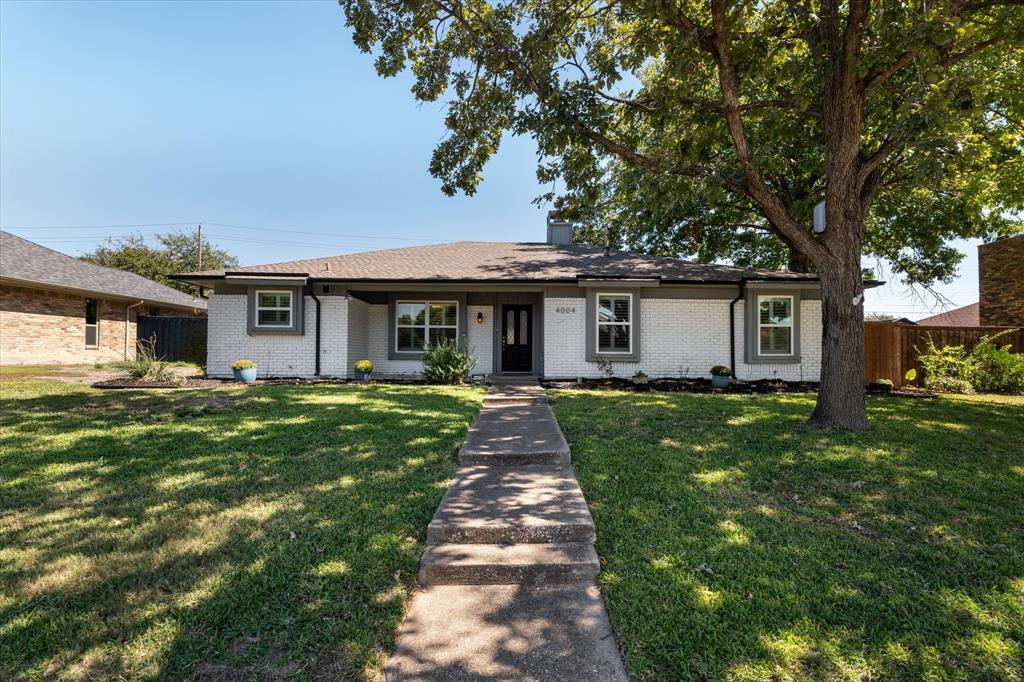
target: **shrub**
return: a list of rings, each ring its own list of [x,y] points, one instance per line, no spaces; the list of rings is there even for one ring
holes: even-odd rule
[[[895,386],[892,380],[885,378],[878,378],[875,383],[881,385],[891,387]]]
[[[974,370],[974,361],[966,352],[963,345],[936,347],[929,333],[926,337],[925,349],[923,353],[915,347],[919,351],[918,361],[924,371],[924,385],[926,389],[956,393],[973,393],[972,377]]]
[[[476,359],[463,340],[457,341],[450,339],[443,339],[438,342],[428,346],[423,354],[424,375],[429,382],[439,384],[460,384],[466,380],[476,365]]]
[[[731,376],[731,368],[721,365],[716,365],[711,368],[710,373],[714,376],[724,376],[726,377]]]
[[[163,361],[156,356],[155,349],[156,337],[149,339],[142,339],[138,341],[136,359],[117,362],[113,365],[120,373],[123,378],[148,383],[184,383],[186,378],[172,371],[168,363]]]
[[[353,369],[357,372],[369,374],[374,370],[374,366],[373,362],[367,359],[357,360],[353,365]]]
[[[241,359],[234,361],[231,365],[231,369],[234,370],[253,369],[257,367],[257,365],[254,361],[247,359]]]
[[[1024,354],[1012,353],[1010,345],[1000,346],[993,341],[1013,330],[1006,330],[990,337],[984,336],[969,356],[973,364],[973,386],[977,391],[1019,394],[1024,394]]]

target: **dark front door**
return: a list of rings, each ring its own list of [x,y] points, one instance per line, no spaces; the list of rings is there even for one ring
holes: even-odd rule
[[[532,348],[533,344],[532,305],[526,304],[502,305],[502,325],[501,329],[502,361],[502,372],[532,372]]]

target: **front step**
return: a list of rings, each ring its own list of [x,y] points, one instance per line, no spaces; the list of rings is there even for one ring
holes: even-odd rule
[[[546,393],[538,384],[492,386],[484,396],[484,406],[517,405],[528,405],[549,402]]]
[[[593,546],[588,543],[551,543],[547,544],[451,544],[429,545],[421,561],[419,579],[420,585],[461,584],[562,584],[594,581],[599,572],[599,561]]]
[[[571,470],[566,467],[536,466],[517,468],[507,467],[475,466],[460,468],[427,529],[427,543],[433,545],[448,543],[593,543],[595,539],[594,524],[582,492]]]
[[[483,407],[480,411],[459,452],[459,463],[465,466],[478,465],[508,466],[513,465],[559,465],[568,464],[570,455],[568,446],[549,405],[545,404]]]

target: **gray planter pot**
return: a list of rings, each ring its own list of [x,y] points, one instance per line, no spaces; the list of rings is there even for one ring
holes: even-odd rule
[[[364,382],[369,381],[371,377],[371,372],[360,372],[354,370],[354,377],[357,381]]]
[[[257,378],[257,368],[249,368],[245,369],[233,369],[234,380],[245,383],[253,383]]]
[[[727,388],[731,383],[731,376],[726,376],[712,375],[711,379],[712,381],[712,386],[718,388]]]

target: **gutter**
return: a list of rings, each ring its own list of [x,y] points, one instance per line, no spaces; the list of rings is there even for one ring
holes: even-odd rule
[[[127,355],[128,349],[129,312],[133,308],[143,305],[146,301],[140,300],[134,304],[126,305],[125,310],[124,346],[123,357],[126,362],[128,359]]]
[[[321,302],[314,292],[314,288],[312,284],[307,284],[308,293],[316,304],[315,325],[315,376],[320,376],[321,372],[321,350]]]
[[[729,309],[730,313],[730,349],[731,375],[733,379],[737,379],[736,374],[735,325],[735,304],[744,298],[747,281],[746,277],[740,281],[738,294],[730,303]]]

